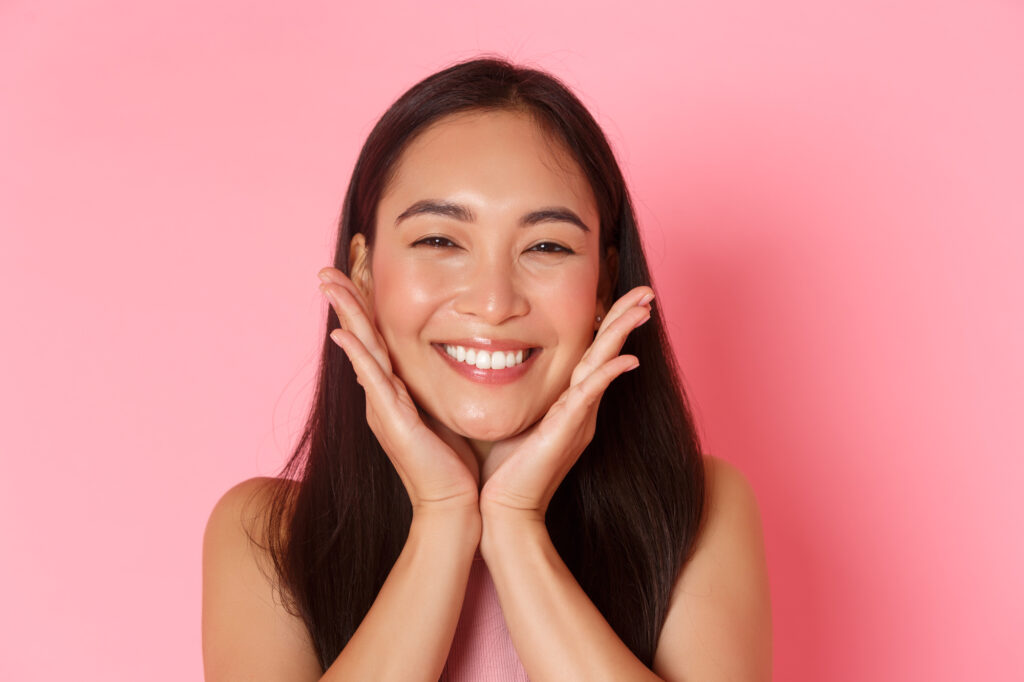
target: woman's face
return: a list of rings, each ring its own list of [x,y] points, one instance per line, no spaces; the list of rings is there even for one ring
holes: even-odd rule
[[[599,282],[605,287],[599,243],[599,216],[591,187],[575,161],[559,144],[549,139],[527,114],[504,111],[475,111],[450,115],[427,128],[412,141],[399,160],[396,173],[377,209],[375,238],[365,282],[378,327],[388,347],[395,373],[404,381],[416,405],[457,433],[475,441],[493,442],[515,435],[539,420],[568,385],[572,371],[591,342],[596,328],[595,315],[604,315],[605,305],[599,298]]]

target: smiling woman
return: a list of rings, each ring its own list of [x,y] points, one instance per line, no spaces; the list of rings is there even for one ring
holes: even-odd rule
[[[403,151],[393,178],[379,201],[371,258],[355,257],[360,266],[350,274],[371,308],[397,374],[403,379],[415,404],[474,444],[480,459],[491,443],[508,439],[538,421],[566,388],[572,371],[594,338],[595,320],[607,308],[608,286],[599,291],[600,274],[606,270],[597,228],[597,206],[585,175],[566,152],[549,142],[530,114],[504,110],[476,111],[446,117],[426,128]],[[497,351],[523,353],[524,362],[508,370],[491,366]],[[443,346],[465,347],[467,363],[449,363]],[[364,239],[356,239],[356,249],[368,248]]]
[[[551,75],[490,58],[458,63],[416,84],[384,114],[362,148],[345,200],[333,265],[319,272],[330,306],[315,400],[302,438],[280,477],[250,479],[227,491],[211,514],[204,542],[203,643],[207,679],[324,680],[766,680],[771,676],[770,613],[759,516],[746,479],[719,459],[703,457],[656,304],[628,193],[604,134],[576,97]]]

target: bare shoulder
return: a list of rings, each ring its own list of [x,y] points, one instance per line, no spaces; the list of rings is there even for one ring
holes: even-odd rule
[[[231,534],[238,529],[240,524],[249,531],[257,533],[261,541],[266,539],[262,537],[262,526],[266,519],[271,498],[281,488],[293,488],[296,484],[290,480],[268,477],[255,477],[243,481],[231,487],[219,499],[211,512],[206,529],[206,535],[215,534]]]
[[[305,623],[289,612],[279,591],[275,573],[267,551],[266,523],[271,501],[276,493],[293,490],[294,483],[283,479],[255,477],[234,485],[221,496],[211,511],[203,536],[203,563],[202,632],[205,678],[208,682],[231,679],[274,680],[318,680],[321,673]]]
[[[708,509],[706,523],[699,541],[712,541],[714,530],[710,526],[716,523],[720,529],[721,524],[731,519],[739,523],[738,529],[760,533],[761,527],[760,511],[752,485],[740,469],[728,461],[715,456],[707,455],[704,459],[705,465]]]
[[[693,555],[682,571],[674,588],[667,616],[656,652],[654,671],[667,680],[699,679],[762,682],[771,679],[772,651],[770,594],[760,510],[751,482],[736,466],[718,457],[706,456],[706,514]]]

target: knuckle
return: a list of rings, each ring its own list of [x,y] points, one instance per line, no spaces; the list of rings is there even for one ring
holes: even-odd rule
[[[575,402],[586,402],[588,392],[584,387],[584,382],[580,382],[570,388],[568,396],[569,400]]]

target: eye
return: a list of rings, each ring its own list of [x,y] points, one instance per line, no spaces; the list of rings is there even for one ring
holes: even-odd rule
[[[413,243],[413,246],[417,246],[421,245],[436,248],[442,248],[453,247],[456,245],[450,239],[438,236],[429,236],[421,239]]]
[[[552,242],[542,242],[530,248],[529,250],[544,253],[556,253],[571,254],[575,253],[573,250],[560,244]]]

